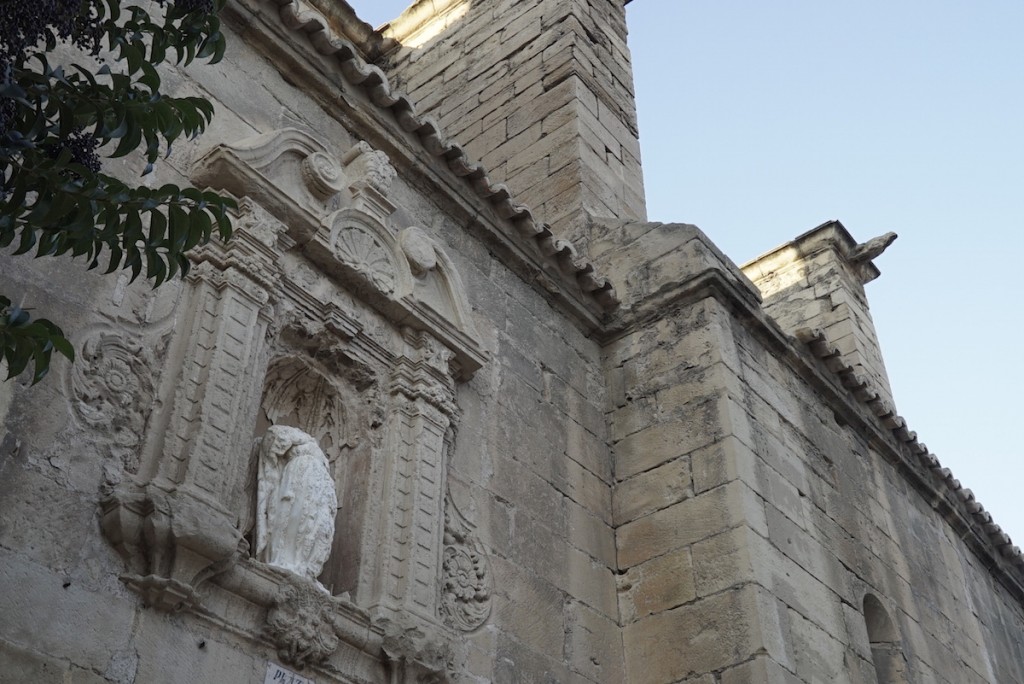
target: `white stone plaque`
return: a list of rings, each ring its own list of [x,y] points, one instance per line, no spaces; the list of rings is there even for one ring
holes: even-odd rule
[[[315,684],[314,680],[299,675],[271,661],[268,661],[266,675],[264,684]]]

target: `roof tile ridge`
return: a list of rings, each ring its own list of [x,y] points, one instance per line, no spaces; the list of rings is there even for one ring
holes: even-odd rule
[[[837,376],[841,384],[859,400],[898,441],[906,445],[914,456],[956,497],[968,519],[973,519],[982,529],[998,552],[1024,573],[1024,553],[993,520],[991,515],[976,498],[972,490],[965,488],[948,467],[943,467],[937,456],[929,452],[926,445],[918,440],[916,433],[908,429],[905,419],[897,414],[894,407],[870,386],[869,381],[842,360],[840,351],[827,340],[824,331],[820,329],[802,328],[795,332],[796,339],[807,346],[813,355],[822,361],[827,368]]]
[[[520,236],[529,241],[542,257],[555,262],[564,274],[575,279],[581,290],[595,300],[603,312],[612,312],[621,304],[613,284],[604,276],[597,273],[593,263],[581,258],[575,246],[553,234],[549,225],[537,219],[529,207],[517,201],[506,185],[493,183],[480,163],[470,159],[459,143],[446,139],[440,126],[432,117],[418,115],[414,104],[406,94],[392,87],[385,73],[378,67],[363,60],[357,48],[347,39],[334,32],[323,14],[303,0],[266,0],[278,7],[280,17],[286,27],[306,33],[318,53],[336,57],[344,78],[353,85],[364,88],[373,104],[391,110],[401,128],[417,136],[421,144],[432,156],[443,158],[451,171],[466,181],[478,196],[492,206],[498,215],[512,224]]]

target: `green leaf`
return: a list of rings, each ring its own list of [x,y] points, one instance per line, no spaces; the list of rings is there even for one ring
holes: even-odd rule
[[[65,338],[61,330],[54,325],[54,333],[50,339],[53,344],[54,349],[70,361],[74,363],[75,357],[74,346]]]
[[[146,7],[114,0],[80,0],[83,11],[89,11],[102,32],[107,61],[95,68],[54,58],[60,37],[48,28],[31,56],[14,60],[14,68],[0,80],[0,96],[6,104],[6,126],[0,149],[0,174],[4,193],[0,198],[0,248],[13,246],[13,254],[31,253],[38,257],[65,255],[85,257],[85,268],[100,268],[101,257],[107,273],[126,267],[133,280],[144,273],[157,285],[172,277],[189,273],[188,250],[213,238],[214,223],[222,240],[232,235],[228,211],[235,201],[212,192],[167,185],[159,189],[126,184],[102,173],[96,173],[74,159],[64,140],[89,130],[107,157],[119,158],[142,151],[150,170],[162,152],[169,155],[172,143],[184,136],[192,138],[204,131],[214,115],[213,104],[201,97],[172,98],[161,92],[160,64],[175,57],[185,64],[197,59],[215,62],[224,57],[226,42],[216,15],[225,0],[214,0],[215,13],[190,12],[173,4],[152,17]],[[32,365],[31,382],[38,382],[48,373],[54,351],[73,361],[75,351],[59,327],[46,320],[33,320],[24,309],[10,306],[10,298],[0,296],[0,355],[13,378]],[[54,158],[48,151],[62,149]]]

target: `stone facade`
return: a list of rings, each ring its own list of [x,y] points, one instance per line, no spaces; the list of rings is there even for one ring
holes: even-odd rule
[[[1024,560],[1019,549],[895,413],[864,290],[891,235],[859,245],[838,222],[828,223],[739,269],[694,226],[645,223],[623,6],[615,0],[420,0],[383,31],[373,31],[341,0],[232,0],[223,14],[231,46],[222,64],[166,73],[174,94],[202,93],[216,104],[218,116],[200,142],[179,146],[157,172],[161,180],[218,189],[239,198],[235,238],[196,249],[188,278],[157,288],[69,268],[64,261],[4,257],[0,282],[72,331],[80,359],[37,387],[0,384],[0,682],[301,682],[848,683],[1024,683]],[[261,439],[290,427],[335,483],[333,541],[317,579],[258,560]]]

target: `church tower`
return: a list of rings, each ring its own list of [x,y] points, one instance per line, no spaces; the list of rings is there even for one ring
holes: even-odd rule
[[[464,146],[469,156],[483,163],[492,179],[505,185],[560,235],[586,247],[581,230],[589,216],[644,220],[646,215],[624,3],[620,0],[420,0],[383,30],[390,43],[385,59],[389,77],[415,101],[420,112],[434,116],[448,135]]]

